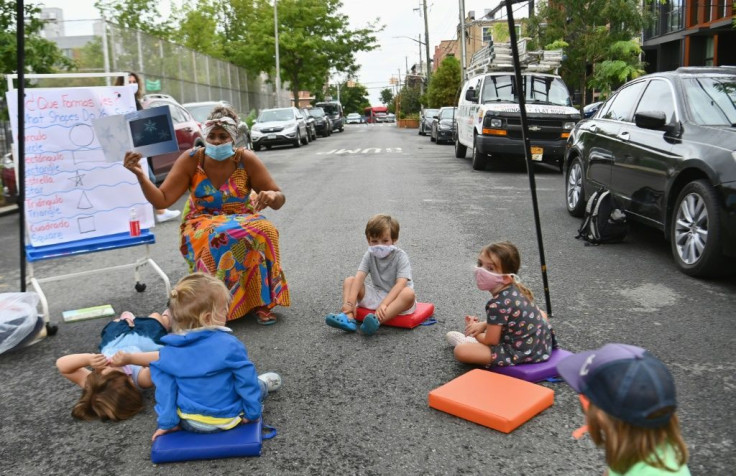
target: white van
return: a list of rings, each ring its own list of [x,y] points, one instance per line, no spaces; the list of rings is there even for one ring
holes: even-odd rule
[[[457,132],[454,140],[456,158],[464,158],[469,147],[472,152],[472,167],[476,170],[483,170],[491,157],[524,157],[524,146],[522,138],[520,112],[515,82],[515,73],[511,71],[486,73],[469,79],[463,86],[456,114]],[[573,107],[568,90],[563,80],[557,75],[527,72],[522,74],[532,160],[562,166],[566,141],[575,123],[580,120],[580,112]]]

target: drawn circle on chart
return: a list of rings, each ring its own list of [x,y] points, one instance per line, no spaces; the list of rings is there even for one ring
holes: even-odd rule
[[[92,125],[81,123],[73,125],[69,133],[69,138],[72,144],[83,147],[91,145],[94,139],[94,131]]]

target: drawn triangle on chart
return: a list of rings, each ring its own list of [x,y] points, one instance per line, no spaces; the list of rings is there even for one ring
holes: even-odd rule
[[[77,206],[78,209],[88,209],[93,208],[93,206],[86,193],[87,192],[82,192],[80,199]]]

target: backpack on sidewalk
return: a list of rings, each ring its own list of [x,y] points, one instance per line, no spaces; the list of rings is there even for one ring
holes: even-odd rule
[[[617,207],[614,198],[608,189],[602,189],[593,193],[589,198],[586,204],[584,219],[578,231],[577,239],[585,239],[588,243],[596,245],[604,243],[614,243],[623,241],[627,232],[627,225],[625,213]]]

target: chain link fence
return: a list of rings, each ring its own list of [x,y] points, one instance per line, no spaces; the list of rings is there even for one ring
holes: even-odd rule
[[[291,104],[290,92],[283,90],[278,93],[281,100],[277,102],[275,87],[266,81],[265,75],[248,72],[243,68],[156,37],[141,31],[121,28],[111,23],[100,20],[85,20],[81,25],[79,21],[61,21],[46,30],[46,37],[56,43],[63,52],[77,63],[79,72],[91,73],[100,72],[133,71],[140,75],[144,84],[144,93],[157,93],[170,95],[180,103],[227,100],[242,117],[261,109]],[[105,85],[105,79],[88,78],[62,80],[46,79],[37,81],[33,86],[40,87],[98,86]],[[0,121],[0,155],[10,151],[10,123]],[[79,34],[91,30],[93,34]]]

